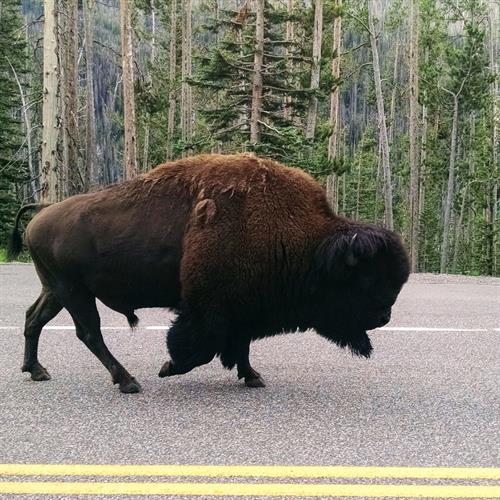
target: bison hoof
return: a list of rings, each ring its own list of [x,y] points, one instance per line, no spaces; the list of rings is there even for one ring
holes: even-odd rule
[[[167,360],[161,368],[159,374],[158,374],[160,378],[163,378],[172,375],[172,362]]]
[[[141,391],[141,386],[134,377],[130,380],[120,383],[119,388],[122,393],[137,393]]]
[[[30,368],[23,366],[22,369],[23,372],[30,372],[31,378],[34,381],[44,381],[52,379],[49,373],[41,364],[37,363],[37,364],[33,366]]]
[[[254,388],[258,388],[265,387],[265,384],[263,380],[260,376],[256,377],[249,377],[245,378],[245,385],[248,387]]]

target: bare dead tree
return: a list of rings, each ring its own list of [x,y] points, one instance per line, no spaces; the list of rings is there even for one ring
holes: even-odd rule
[[[57,147],[59,132],[57,116],[58,108],[57,96],[59,85],[59,64],[57,50],[57,16],[55,0],[44,0],[43,71],[43,98],[42,119],[43,123],[42,140],[41,190],[41,202],[46,203],[56,202],[58,198],[58,188]]]
[[[129,0],[120,0],[121,39],[123,78],[124,125],[125,136],[124,155],[124,160],[125,166],[124,171],[126,180],[137,176],[137,139],[135,121],[134,70],[134,63],[133,36],[131,24],[131,16]]]
[[[262,73],[264,46],[264,0],[255,0],[256,12],[255,52],[254,56],[252,94],[251,115],[250,124],[250,143],[257,144],[260,138],[260,131],[263,83]]]
[[[311,73],[310,89],[312,93],[309,104],[308,115],[307,113],[306,137],[311,139],[314,138],[317,118],[318,104],[318,99],[315,93],[319,88],[321,64],[321,51],[323,27],[323,0],[315,0],[315,10],[313,34],[312,64]]]
[[[373,17],[373,11],[374,9],[373,0],[368,0],[368,29],[370,40],[372,55],[372,62],[378,115],[379,139],[381,150],[382,169],[384,176],[384,197],[385,215],[384,220],[386,228],[393,229],[392,183],[390,161],[390,155],[385,113],[384,100],[382,88],[378,48],[374,26]]]

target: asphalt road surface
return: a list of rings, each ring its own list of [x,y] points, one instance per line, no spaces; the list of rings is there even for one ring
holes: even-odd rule
[[[166,357],[165,332],[173,317],[167,310],[139,310],[140,325],[131,332],[124,318],[104,307],[100,307],[104,336],[110,350],[142,384],[143,392],[131,396],[120,393],[101,364],[76,337],[68,314],[62,311],[43,332],[40,343],[40,360],[53,376],[51,381],[35,382],[20,371],[23,347],[22,328],[25,310],[38,296],[40,285],[32,265],[0,265],[0,498],[51,498],[131,498],[190,498],[193,494],[204,498],[311,497],[330,498],[414,497],[437,498],[500,498],[499,428],[500,336],[500,279],[423,275],[413,275],[396,303],[390,325],[370,333],[375,353],[370,360],[356,358],[311,332],[286,335],[252,343],[251,362],[268,383],[264,389],[246,389],[233,372],[225,371],[217,360],[186,375],[161,380],[157,374]]]

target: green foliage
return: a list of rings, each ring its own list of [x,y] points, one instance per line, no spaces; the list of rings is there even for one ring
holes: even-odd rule
[[[205,0],[193,3],[193,75],[190,82],[194,98],[194,132],[191,142],[183,141],[180,128],[181,86],[181,20],[182,2],[178,0],[176,80],[169,79],[171,2],[135,0],[133,18],[136,46],[136,111],[139,161],[142,165],[145,131],[149,131],[148,161],[143,170],[164,162],[171,147],[174,157],[200,152],[235,152],[251,150],[307,171],[324,184],[329,173],[338,175],[339,213],[379,224],[384,222],[383,176],[380,166],[379,134],[371,61],[372,57],[366,29],[367,2],[344,0],[340,8],[335,0],[325,0],[320,86],[315,95],[319,101],[315,139],[305,138],[306,119],[311,96],[310,85],[314,12],[313,1],[295,0],[292,13],[286,10],[287,2],[265,2],[265,39],[261,136],[259,144],[250,144],[250,115],[255,44],[255,15],[250,1],[246,12],[242,2]],[[419,75],[420,130],[420,170],[419,271],[439,272],[443,222],[443,209],[448,177],[453,111],[453,93],[460,93],[454,191],[450,228],[448,271],[470,274],[499,274],[498,165],[494,165],[492,75],[487,47],[489,38],[486,3],[475,0],[419,0]],[[30,68],[30,95],[34,128],[34,160],[36,164],[41,124],[41,104],[42,53],[40,49],[42,1],[23,0],[28,23],[33,22],[30,49],[24,54],[19,6],[15,0],[2,1],[0,41],[0,246],[19,203],[32,192],[26,189],[26,166],[21,154],[23,141],[18,90],[6,57],[21,75],[23,66]],[[409,30],[408,3],[404,0],[385,0],[378,4],[376,27],[387,121],[390,127],[390,159],[395,229],[409,242],[410,224],[409,204],[408,63]],[[123,108],[120,80],[120,35],[116,1],[96,3],[95,64],[96,118],[100,184],[115,182],[121,178],[123,141]],[[336,158],[328,159],[330,91],[340,88],[340,130]],[[333,26],[336,16],[342,16],[342,54],[340,79],[331,76]],[[173,144],[166,144],[170,91],[176,96]],[[156,59],[150,64],[152,8],[156,11]],[[294,42],[287,41],[287,22],[293,22]]]
[[[362,137],[345,173],[346,177],[346,188],[343,194],[345,198],[341,200],[341,204],[346,215],[353,218],[380,223],[383,217],[383,203],[381,196],[380,188],[377,181],[381,174],[380,169],[377,172],[378,157],[377,153],[378,147],[378,140],[377,135],[373,127],[367,127],[364,132]]]
[[[14,69],[18,75],[22,75],[24,66],[25,48],[22,25],[22,20],[19,2],[15,0],[4,0],[1,5],[0,26],[0,245],[5,245],[10,228],[17,209],[17,199],[21,183],[27,179],[26,168],[21,155],[22,149],[22,137],[19,90],[13,73]]]
[[[453,204],[449,270],[455,272],[482,274],[499,273],[493,269],[493,254],[498,235],[491,235],[492,223],[485,214],[492,203],[492,187],[494,183],[495,168],[492,164],[493,153],[491,139],[491,83],[494,77],[490,74],[486,40],[485,12],[481,4],[473,0],[446,2],[441,8],[436,0],[421,0],[421,31],[420,36],[422,52],[420,70],[421,79],[420,92],[421,103],[427,107],[429,125],[426,138],[426,157],[421,166],[425,193],[420,233],[421,269],[438,272],[442,229],[442,211],[448,174],[452,113],[452,96],[444,88],[459,96],[458,152],[455,170],[455,196]]]
[[[191,83],[205,95],[204,105],[199,111],[208,139],[202,140],[201,144],[219,144],[224,151],[253,150],[259,154],[272,157],[296,166],[302,166],[312,172],[325,172],[325,150],[320,150],[319,145],[323,146],[323,140],[311,141],[306,139],[301,128],[293,124],[303,119],[310,97],[304,82],[307,73],[297,62],[292,72],[286,57],[286,51],[299,61],[306,56],[305,47],[286,41],[286,21],[294,18],[296,12],[291,16],[275,3],[265,2],[265,37],[261,137],[260,143],[254,146],[249,143],[250,133],[250,111],[252,94],[255,18],[251,12],[241,24],[234,24],[235,13],[229,10],[221,11],[219,19],[208,19],[205,24],[207,30],[217,36],[218,42],[198,56],[198,71]],[[290,117],[285,118],[284,112],[287,101],[293,100]],[[304,15],[311,16],[311,9],[301,9]]]

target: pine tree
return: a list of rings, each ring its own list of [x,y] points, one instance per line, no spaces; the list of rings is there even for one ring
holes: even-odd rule
[[[488,68],[489,60],[485,42],[486,36],[486,26],[480,15],[484,9],[474,0],[466,0],[457,4],[450,3],[453,19],[463,22],[463,43],[450,45],[447,52],[449,71],[443,76],[445,81],[440,84],[440,89],[449,95],[452,107],[452,120],[446,196],[443,208],[443,230],[441,247],[440,270],[443,274],[448,268],[451,220],[456,188],[455,182],[457,155],[457,145],[460,133],[460,119],[468,110],[482,108],[489,95],[489,88],[492,78]]]
[[[4,0],[1,5],[0,26],[0,245],[5,245],[8,233],[18,206],[17,195],[21,194],[20,190],[22,183],[28,180],[25,158],[23,158],[21,116],[19,111],[21,106],[21,99],[13,72],[15,71],[17,75],[21,75],[24,67],[25,48],[22,27],[22,20],[19,2],[15,0]]]
[[[281,160],[292,165],[299,165],[314,171],[323,168],[326,160],[325,133],[320,130],[314,143],[306,139],[304,131],[295,124],[305,119],[310,99],[308,85],[309,68],[298,66],[307,61],[305,45],[290,39],[289,23],[291,18],[298,19],[301,15],[295,11],[291,12],[275,3],[265,2],[263,15],[264,23],[263,49],[256,47],[256,13],[250,10],[246,4],[238,11],[219,9],[219,19],[211,19],[207,26],[212,34],[218,33],[216,45],[205,54],[198,56],[199,68],[192,84],[202,89],[206,104],[199,111],[207,126],[206,142],[224,144],[224,151],[234,151],[249,149]],[[256,52],[262,51],[262,63],[257,56],[258,65],[261,69],[261,92],[255,92],[255,68]],[[316,151],[309,152],[311,144],[321,145],[321,153],[315,158]],[[259,117],[252,111],[252,102],[259,111]],[[288,107],[292,96],[293,110]],[[261,105],[255,105],[258,99]],[[290,65],[291,58],[295,64]],[[289,72],[293,67],[293,75]]]

